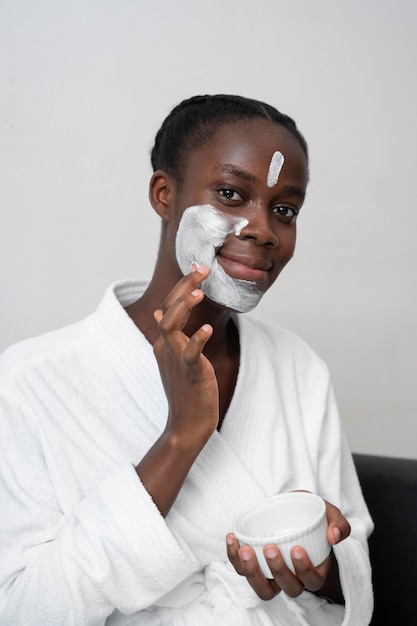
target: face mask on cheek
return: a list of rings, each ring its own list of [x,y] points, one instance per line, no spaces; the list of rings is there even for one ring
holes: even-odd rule
[[[247,219],[239,217],[227,216],[220,212],[210,205],[191,206],[185,210],[180,221],[176,237],[176,257],[180,268],[184,275],[190,272],[191,263],[195,262],[199,265],[207,265],[210,269],[210,275],[202,284],[202,288],[207,297],[219,304],[243,313],[251,311],[259,302],[263,294],[255,282],[235,279],[229,276],[218,263],[216,256],[216,249],[220,247],[229,234],[239,235],[241,231],[248,223]]]

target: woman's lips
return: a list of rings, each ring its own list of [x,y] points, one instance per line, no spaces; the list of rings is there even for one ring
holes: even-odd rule
[[[226,256],[221,250],[217,256],[217,260],[227,274],[233,278],[236,279],[259,283],[264,283],[267,279],[270,268],[270,264],[261,259],[257,260],[249,257],[248,258],[233,256]]]

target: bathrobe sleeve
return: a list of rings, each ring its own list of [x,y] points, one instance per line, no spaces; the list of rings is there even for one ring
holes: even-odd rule
[[[16,392],[12,396],[3,391],[0,398],[0,455],[2,467],[0,482],[0,622],[3,626],[20,624],[83,625],[104,624],[106,617],[116,610],[129,614],[149,606],[197,569],[198,565],[186,546],[172,535],[166,523],[138,478],[133,466],[125,465],[108,475],[69,512],[64,514],[57,502],[43,450],[41,436],[30,413],[16,401]]]
[[[373,524],[363,497],[351,454],[339,416],[332,387],[329,382],[325,411],[317,447],[318,463],[318,482],[320,495],[341,509],[351,526],[351,532],[349,537],[333,548],[338,563],[340,579],[345,602],[345,614],[343,626],[355,626],[370,623],[373,610],[373,599],[372,580],[367,539],[373,529]]]

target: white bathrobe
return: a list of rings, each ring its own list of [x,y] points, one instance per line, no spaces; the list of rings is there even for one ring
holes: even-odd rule
[[[17,626],[62,625],[214,625],[218,626],[336,624],[359,626],[369,624],[372,608],[372,592],[366,539],[372,527],[341,426],[325,365],[302,340],[286,331],[238,315],[241,355],[236,389],[220,432],[214,433],[194,464],[166,520],[162,517],[133,469],[165,428],[167,403],[152,348],[122,308],[139,297],[146,285],[140,281],[123,281],[108,289],[96,313],[77,324],[13,346],[0,358],[0,624]],[[297,489],[311,490],[339,507],[352,525],[352,536],[335,547],[347,608],[331,605],[307,592],[294,600],[282,593],[270,602],[262,602],[228,562],[224,538],[241,508],[266,496]]]

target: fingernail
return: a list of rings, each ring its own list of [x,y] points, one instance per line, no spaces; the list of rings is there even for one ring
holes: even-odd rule
[[[338,527],[334,527],[333,532],[334,537],[335,541],[335,543],[338,543],[340,541],[341,537],[341,533],[339,528]]]
[[[191,295],[195,296],[199,296],[200,294],[200,290],[198,289],[196,289],[192,291],[191,294]]]
[[[301,560],[303,557],[304,556],[303,551],[298,548],[296,548],[291,551],[291,555],[294,559],[299,560]]]
[[[234,542],[233,539],[233,537],[229,535],[226,536],[226,541],[227,545],[232,546]]]
[[[205,266],[201,266],[195,261],[191,263],[191,270],[201,274],[204,274],[205,272]]]
[[[240,555],[243,561],[249,561],[252,557],[252,555],[250,551],[248,550],[242,549],[240,553]]]
[[[271,559],[275,558],[277,554],[275,549],[272,547],[267,547],[269,548],[265,548],[265,552],[264,552],[266,557]]]

